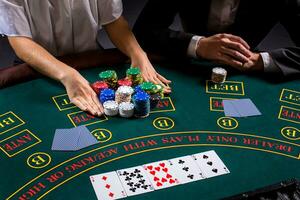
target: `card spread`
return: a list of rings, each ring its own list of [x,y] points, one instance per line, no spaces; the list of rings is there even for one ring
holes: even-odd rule
[[[235,99],[233,100],[223,100],[223,104],[225,116],[232,117],[245,117],[256,116],[261,115],[261,113],[252,101],[251,99]]]
[[[229,174],[230,172],[223,162],[216,153],[216,152],[212,150],[206,152],[164,160],[143,165],[100,174],[98,175],[90,176],[90,179],[98,199],[104,200],[111,199],[118,199],[150,192],[175,186],[180,184],[184,184],[209,178],[222,175]]]

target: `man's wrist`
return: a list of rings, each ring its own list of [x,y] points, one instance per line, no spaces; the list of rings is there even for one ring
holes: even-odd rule
[[[280,73],[281,71],[278,66],[277,67],[269,53],[265,52],[261,52],[263,53],[260,53],[263,63],[264,67],[264,72],[267,73]]]
[[[198,58],[197,53],[198,44],[201,39],[205,37],[201,36],[198,36],[196,35],[194,36],[193,36],[189,44],[187,52],[187,55],[192,58]]]

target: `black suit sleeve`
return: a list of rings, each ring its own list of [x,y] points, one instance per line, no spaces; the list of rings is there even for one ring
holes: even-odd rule
[[[144,8],[141,13],[133,29],[134,33],[142,47],[147,51],[158,53],[165,56],[170,56],[178,58],[182,58],[186,57],[187,49],[193,35],[180,31],[176,31],[169,28],[169,27],[173,22],[175,17],[179,10],[179,0],[149,0]]]
[[[272,50],[269,53],[277,66],[281,69],[282,73],[286,76],[293,75],[297,75],[295,76],[300,77],[300,30],[300,2],[296,0],[288,0],[286,1],[291,3],[287,5],[287,7],[286,12],[281,20],[281,23],[286,29],[290,35],[292,40],[293,40],[296,45],[296,47],[291,47]]]

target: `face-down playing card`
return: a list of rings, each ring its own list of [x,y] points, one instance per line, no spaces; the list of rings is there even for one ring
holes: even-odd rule
[[[123,198],[127,196],[125,191],[122,186],[121,182],[116,172],[114,171],[110,172],[92,176],[90,176],[90,179],[92,184],[98,200],[110,200]]]
[[[192,156],[188,155],[189,156],[185,156],[172,159],[168,160],[170,164],[170,168],[176,175],[176,176],[181,184],[183,184],[191,182],[200,180],[205,178],[201,170],[194,160]]]
[[[166,160],[162,160],[164,161],[155,162],[143,165],[144,169],[145,170],[147,175],[155,190],[161,189],[178,185],[180,183],[179,182],[175,174],[170,168],[170,164]]]
[[[77,145],[79,140],[80,134],[80,132],[73,132],[72,129],[57,129],[55,132],[51,150],[62,151],[73,151],[78,150],[78,149]]]
[[[127,195],[130,196],[141,194],[149,192],[154,191],[154,189],[145,172],[142,166],[136,166],[138,167],[133,167],[125,169],[119,170],[118,169],[117,173],[125,190]]]
[[[73,129],[74,132],[79,132],[79,138],[77,146],[78,150],[82,149],[95,144],[99,142],[98,141],[85,126],[79,126]]]
[[[206,178],[214,177],[217,176],[229,173],[231,172],[228,169],[219,157],[214,150],[210,150],[212,151],[203,152],[203,153],[194,154],[193,157],[195,161],[200,168]]]

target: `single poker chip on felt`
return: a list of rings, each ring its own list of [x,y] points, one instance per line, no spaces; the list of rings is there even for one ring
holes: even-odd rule
[[[214,83],[224,83],[226,80],[227,75],[227,71],[223,68],[220,67],[216,67],[212,69],[212,76],[211,78]]]

